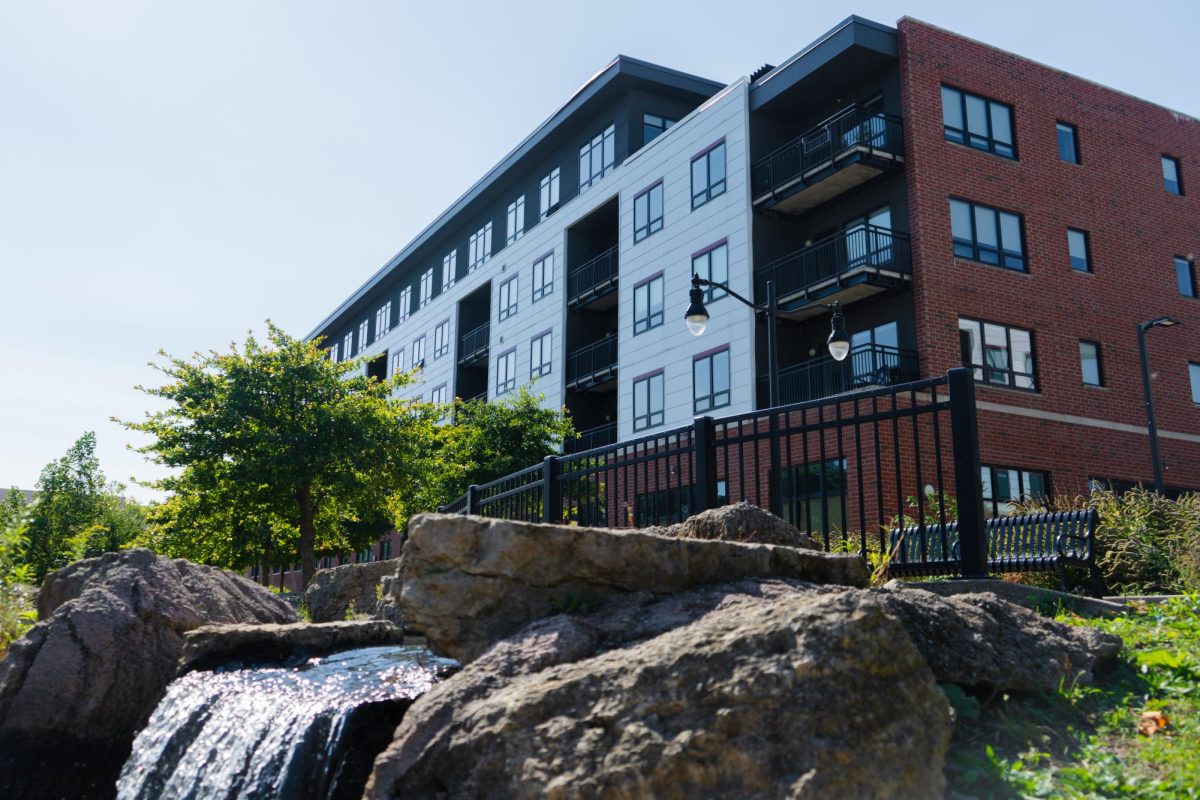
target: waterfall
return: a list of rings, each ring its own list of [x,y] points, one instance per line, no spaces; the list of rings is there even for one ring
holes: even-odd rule
[[[173,682],[135,742],[117,783],[119,800],[222,800],[238,798],[329,799],[360,796],[375,756],[386,746],[409,703],[431,686],[439,671],[456,662],[434,657],[425,647],[397,646],[357,649],[307,661],[299,666],[191,672]]]

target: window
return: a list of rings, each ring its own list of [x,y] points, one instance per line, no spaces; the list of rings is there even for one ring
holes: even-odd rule
[[[1093,341],[1081,340],[1079,346],[1082,380],[1085,385],[1096,386],[1103,386],[1103,381],[1100,348],[1099,343]]]
[[[342,350],[344,359],[349,359],[353,357],[353,332],[349,332],[344,335]]]
[[[638,242],[663,228],[663,183],[659,182],[634,197],[634,243]]]
[[[552,343],[551,332],[547,331],[533,338],[530,345],[530,379],[551,374],[551,347]]]
[[[502,321],[516,313],[518,306],[517,290],[518,286],[517,280],[517,276],[514,277],[500,285],[498,292],[498,320]]]
[[[675,124],[676,120],[669,119],[656,115],[648,113],[644,113],[643,118],[643,146],[649,143]]]
[[[443,258],[442,267],[442,290],[444,291],[454,285],[456,279],[457,261],[457,250],[453,249]]]
[[[412,286],[406,286],[400,292],[399,299],[398,322],[402,322],[408,319],[411,314],[411,306]]]
[[[447,402],[447,386],[443,384],[432,390],[430,400],[432,404],[442,405]]]
[[[496,384],[496,394],[501,395],[514,389],[516,385],[516,349],[514,348],[497,357]]]
[[[944,135],[946,140],[1009,158],[1016,158],[1012,127],[1012,111],[1011,106],[944,86],[941,90],[942,96]]]
[[[424,366],[425,352],[425,335],[421,335],[414,340],[412,347],[412,368],[416,369]]]
[[[487,222],[483,227],[469,237],[469,251],[468,272],[473,271],[491,258],[492,238],[492,222]]]
[[[358,348],[357,353],[361,354],[365,351],[368,342],[369,324],[369,320],[365,320],[359,325],[358,332]]]
[[[525,196],[521,195],[513,202],[508,205],[507,212],[507,226],[506,243],[511,245],[513,243],[523,235],[525,224]]]
[[[637,380],[633,384],[633,430],[637,431],[663,424],[664,418],[664,373],[660,371]]]
[[[540,186],[540,219],[544,220],[557,209],[560,201],[560,169],[556,166],[549,174],[541,179]]]
[[[692,209],[698,208],[726,191],[726,159],[725,144],[723,140],[694,158],[691,163],[691,181]]]
[[[721,351],[696,357],[693,362],[693,378],[694,412],[698,414],[729,405],[731,401],[729,351],[726,345]]]
[[[651,279],[634,287],[634,325],[633,330],[635,335],[662,325],[664,320],[664,279],[661,274]]]
[[[1188,362],[1189,373],[1192,401],[1196,404],[1200,405],[1200,363],[1196,363]]]
[[[1088,238],[1087,232],[1081,230],[1068,228],[1068,248],[1071,268],[1076,271],[1091,272]]]
[[[404,359],[405,353],[404,348],[400,348],[393,352],[392,363],[392,376],[402,373],[404,370]]]
[[[377,341],[390,331],[392,302],[388,301],[381,307],[377,311],[375,321],[375,340]]]
[[[554,253],[550,253],[534,262],[532,273],[532,301],[534,302],[550,294],[553,290],[554,272]]]
[[[1077,129],[1068,123],[1058,122],[1056,126],[1059,157],[1061,161],[1076,164],[1081,164],[1077,142]]]
[[[1189,297],[1197,297],[1195,278],[1193,267],[1193,263],[1188,259],[1181,257],[1175,257],[1174,260],[1178,291],[1182,296]]]
[[[831,459],[822,463],[818,462],[785,467],[782,472],[782,484],[783,518],[804,532],[845,531],[846,479],[846,461],[842,459]]]
[[[1183,195],[1180,171],[1180,164],[1178,159],[1164,155],[1162,157],[1162,169],[1165,189],[1169,194],[1179,195]]]
[[[692,268],[693,274],[723,285],[728,285],[728,248],[726,242],[721,242],[692,256]],[[704,302],[709,303],[726,296],[726,292],[719,288],[711,287],[705,287]]]
[[[422,273],[420,280],[420,308],[423,308],[431,302],[433,295],[433,269],[431,268]]]
[[[961,349],[963,365],[974,369],[975,380],[995,385],[1030,390],[1037,390],[1031,332],[1026,330],[960,317],[959,324]]]
[[[437,325],[434,332],[434,349],[433,356],[435,359],[446,355],[449,350],[449,320],[445,320]]]
[[[339,361],[339,348],[338,343],[334,342],[328,350],[328,356],[329,360],[335,363]]]
[[[1046,473],[1033,471],[983,465],[981,469],[982,490],[985,516],[990,518],[1008,515],[1013,511],[1013,503],[1028,500],[1040,499],[1048,496],[1049,479]]]
[[[604,131],[598,134],[580,148],[579,155],[579,191],[582,192],[611,172],[615,164],[615,126],[610,124]]]
[[[385,539],[381,544],[381,552],[380,554],[381,560],[387,560],[391,558],[392,548],[390,539]]]
[[[954,256],[1025,272],[1025,261],[1023,253],[1023,240],[1020,216],[989,207],[951,198],[950,203]]]

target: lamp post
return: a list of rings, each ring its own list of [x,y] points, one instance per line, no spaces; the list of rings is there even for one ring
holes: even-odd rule
[[[777,349],[777,325],[778,307],[774,281],[766,281],[766,301],[764,305],[755,304],[723,284],[719,284],[693,274],[690,303],[685,313],[685,319],[689,331],[696,336],[703,334],[707,326],[709,315],[704,305],[704,287],[718,288],[753,310],[765,312],[767,317],[768,381],[770,408],[780,405],[779,377]],[[849,353],[850,340],[844,328],[844,318],[839,304],[835,302],[827,306],[832,312],[831,332],[827,340],[827,346],[831,356],[837,361],[843,361]]]
[[[1151,459],[1152,460],[1155,491],[1160,494],[1165,492],[1158,446],[1158,440],[1145,338],[1148,330],[1155,327],[1169,327],[1179,324],[1177,320],[1167,316],[1163,316],[1138,324],[1138,339],[1144,391],[1144,403],[1147,417]]]

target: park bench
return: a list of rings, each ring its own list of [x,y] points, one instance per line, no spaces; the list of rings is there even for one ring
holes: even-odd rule
[[[1067,590],[1067,567],[1079,567],[1088,570],[1088,590],[1099,597],[1107,591],[1095,559],[1095,531],[1099,518],[1095,509],[1062,512],[1047,512],[986,519],[987,561],[989,573],[1031,572],[1057,570],[1063,591]],[[953,520],[945,525],[937,524],[892,529],[890,536],[891,557],[888,572],[891,577],[925,576],[958,573],[960,560],[958,522]]]

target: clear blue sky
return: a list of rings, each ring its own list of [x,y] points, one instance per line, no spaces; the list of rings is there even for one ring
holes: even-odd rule
[[[179,355],[226,346],[269,318],[301,337],[618,52],[728,82],[766,62],[779,63],[852,12],[891,25],[902,15],[914,16],[1198,117],[1200,94],[1195,55],[1200,3],[1180,2],[861,2],[537,2],[201,2],[0,0],[0,317],[8,346],[0,386],[0,484],[32,487],[44,463],[59,456],[85,429],[98,432],[100,461],[111,479],[152,478],[155,470],[124,448],[133,439],[108,417],[138,418],[151,404],[133,385],[158,380],[147,364],[160,347]]]

